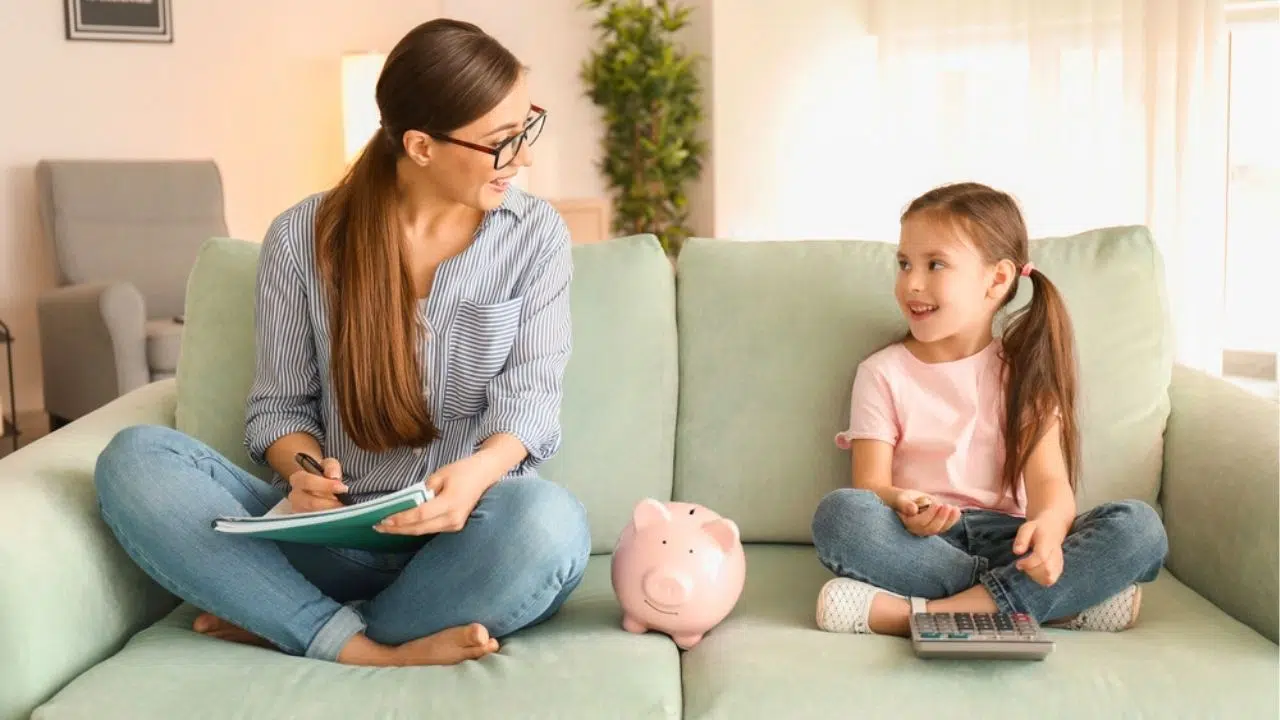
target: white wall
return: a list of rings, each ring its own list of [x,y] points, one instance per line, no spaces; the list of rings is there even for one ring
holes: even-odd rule
[[[342,162],[339,56],[348,50],[388,50],[409,28],[440,14],[440,0],[399,0],[379,3],[357,0],[174,0],[174,43],[170,45],[64,41],[63,4],[60,0],[4,0],[0,33],[0,243],[0,317],[14,329],[18,410],[42,408],[35,297],[54,281],[53,257],[40,232],[32,176],[33,164],[45,157],[123,158],[213,157],[224,175],[229,230],[234,236],[258,240],[273,216],[306,193],[321,189],[335,179]]]
[[[715,235],[716,207],[715,163],[716,159],[713,131],[717,114],[715,90],[715,59],[714,32],[715,4],[732,7],[736,0],[689,0],[688,5],[694,8],[680,41],[690,53],[699,56],[697,73],[703,92],[703,129],[701,134],[706,143],[707,152],[703,160],[702,177],[688,188],[689,215],[687,225],[695,237],[711,237]]]
[[[715,236],[742,239],[795,239],[851,237],[860,197],[871,189],[853,185],[851,168],[860,161],[847,137],[869,131],[858,110],[873,90],[873,78],[859,76],[857,69],[869,66],[855,59],[875,50],[866,35],[868,2],[857,0],[707,0],[711,12],[713,165],[711,176]],[[865,167],[856,174],[866,178]]]

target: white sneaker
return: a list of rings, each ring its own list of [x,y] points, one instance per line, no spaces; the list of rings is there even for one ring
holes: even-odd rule
[[[818,595],[816,617],[818,627],[824,631],[843,633],[871,633],[868,620],[873,598],[878,593],[886,593],[896,597],[902,596],[877,588],[867,583],[848,578],[833,578],[825,584]]]
[[[1138,618],[1141,600],[1141,588],[1136,584],[1094,606],[1085,610],[1075,617],[1060,623],[1054,623],[1050,626],[1073,630],[1108,632],[1119,632],[1133,627]]]

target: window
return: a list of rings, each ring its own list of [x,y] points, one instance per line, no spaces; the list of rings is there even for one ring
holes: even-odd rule
[[[1276,355],[1280,348],[1280,278],[1275,274],[1280,267],[1280,132],[1280,102],[1275,91],[1275,69],[1280,67],[1280,3],[1241,3],[1267,12],[1229,16],[1229,71],[1227,229],[1226,274],[1224,291],[1225,321],[1224,374],[1275,382],[1277,378]]]

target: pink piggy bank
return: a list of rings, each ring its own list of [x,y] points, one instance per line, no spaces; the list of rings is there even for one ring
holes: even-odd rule
[[[689,649],[732,611],[740,596],[745,580],[745,558],[737,524],[700,505],[644,499],[634,509],[632,522],[621,533],[612,558],[612,584],[623,611],[622,627],[629,632],[640,633],[656,630],[670,635],[680,648]]]

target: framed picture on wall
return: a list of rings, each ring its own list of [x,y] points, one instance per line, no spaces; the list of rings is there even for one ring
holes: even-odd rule
[[[169,43],[173,41],[171,10],[171,0],[65,0],[66,36],[67,40],[86,40]]]

